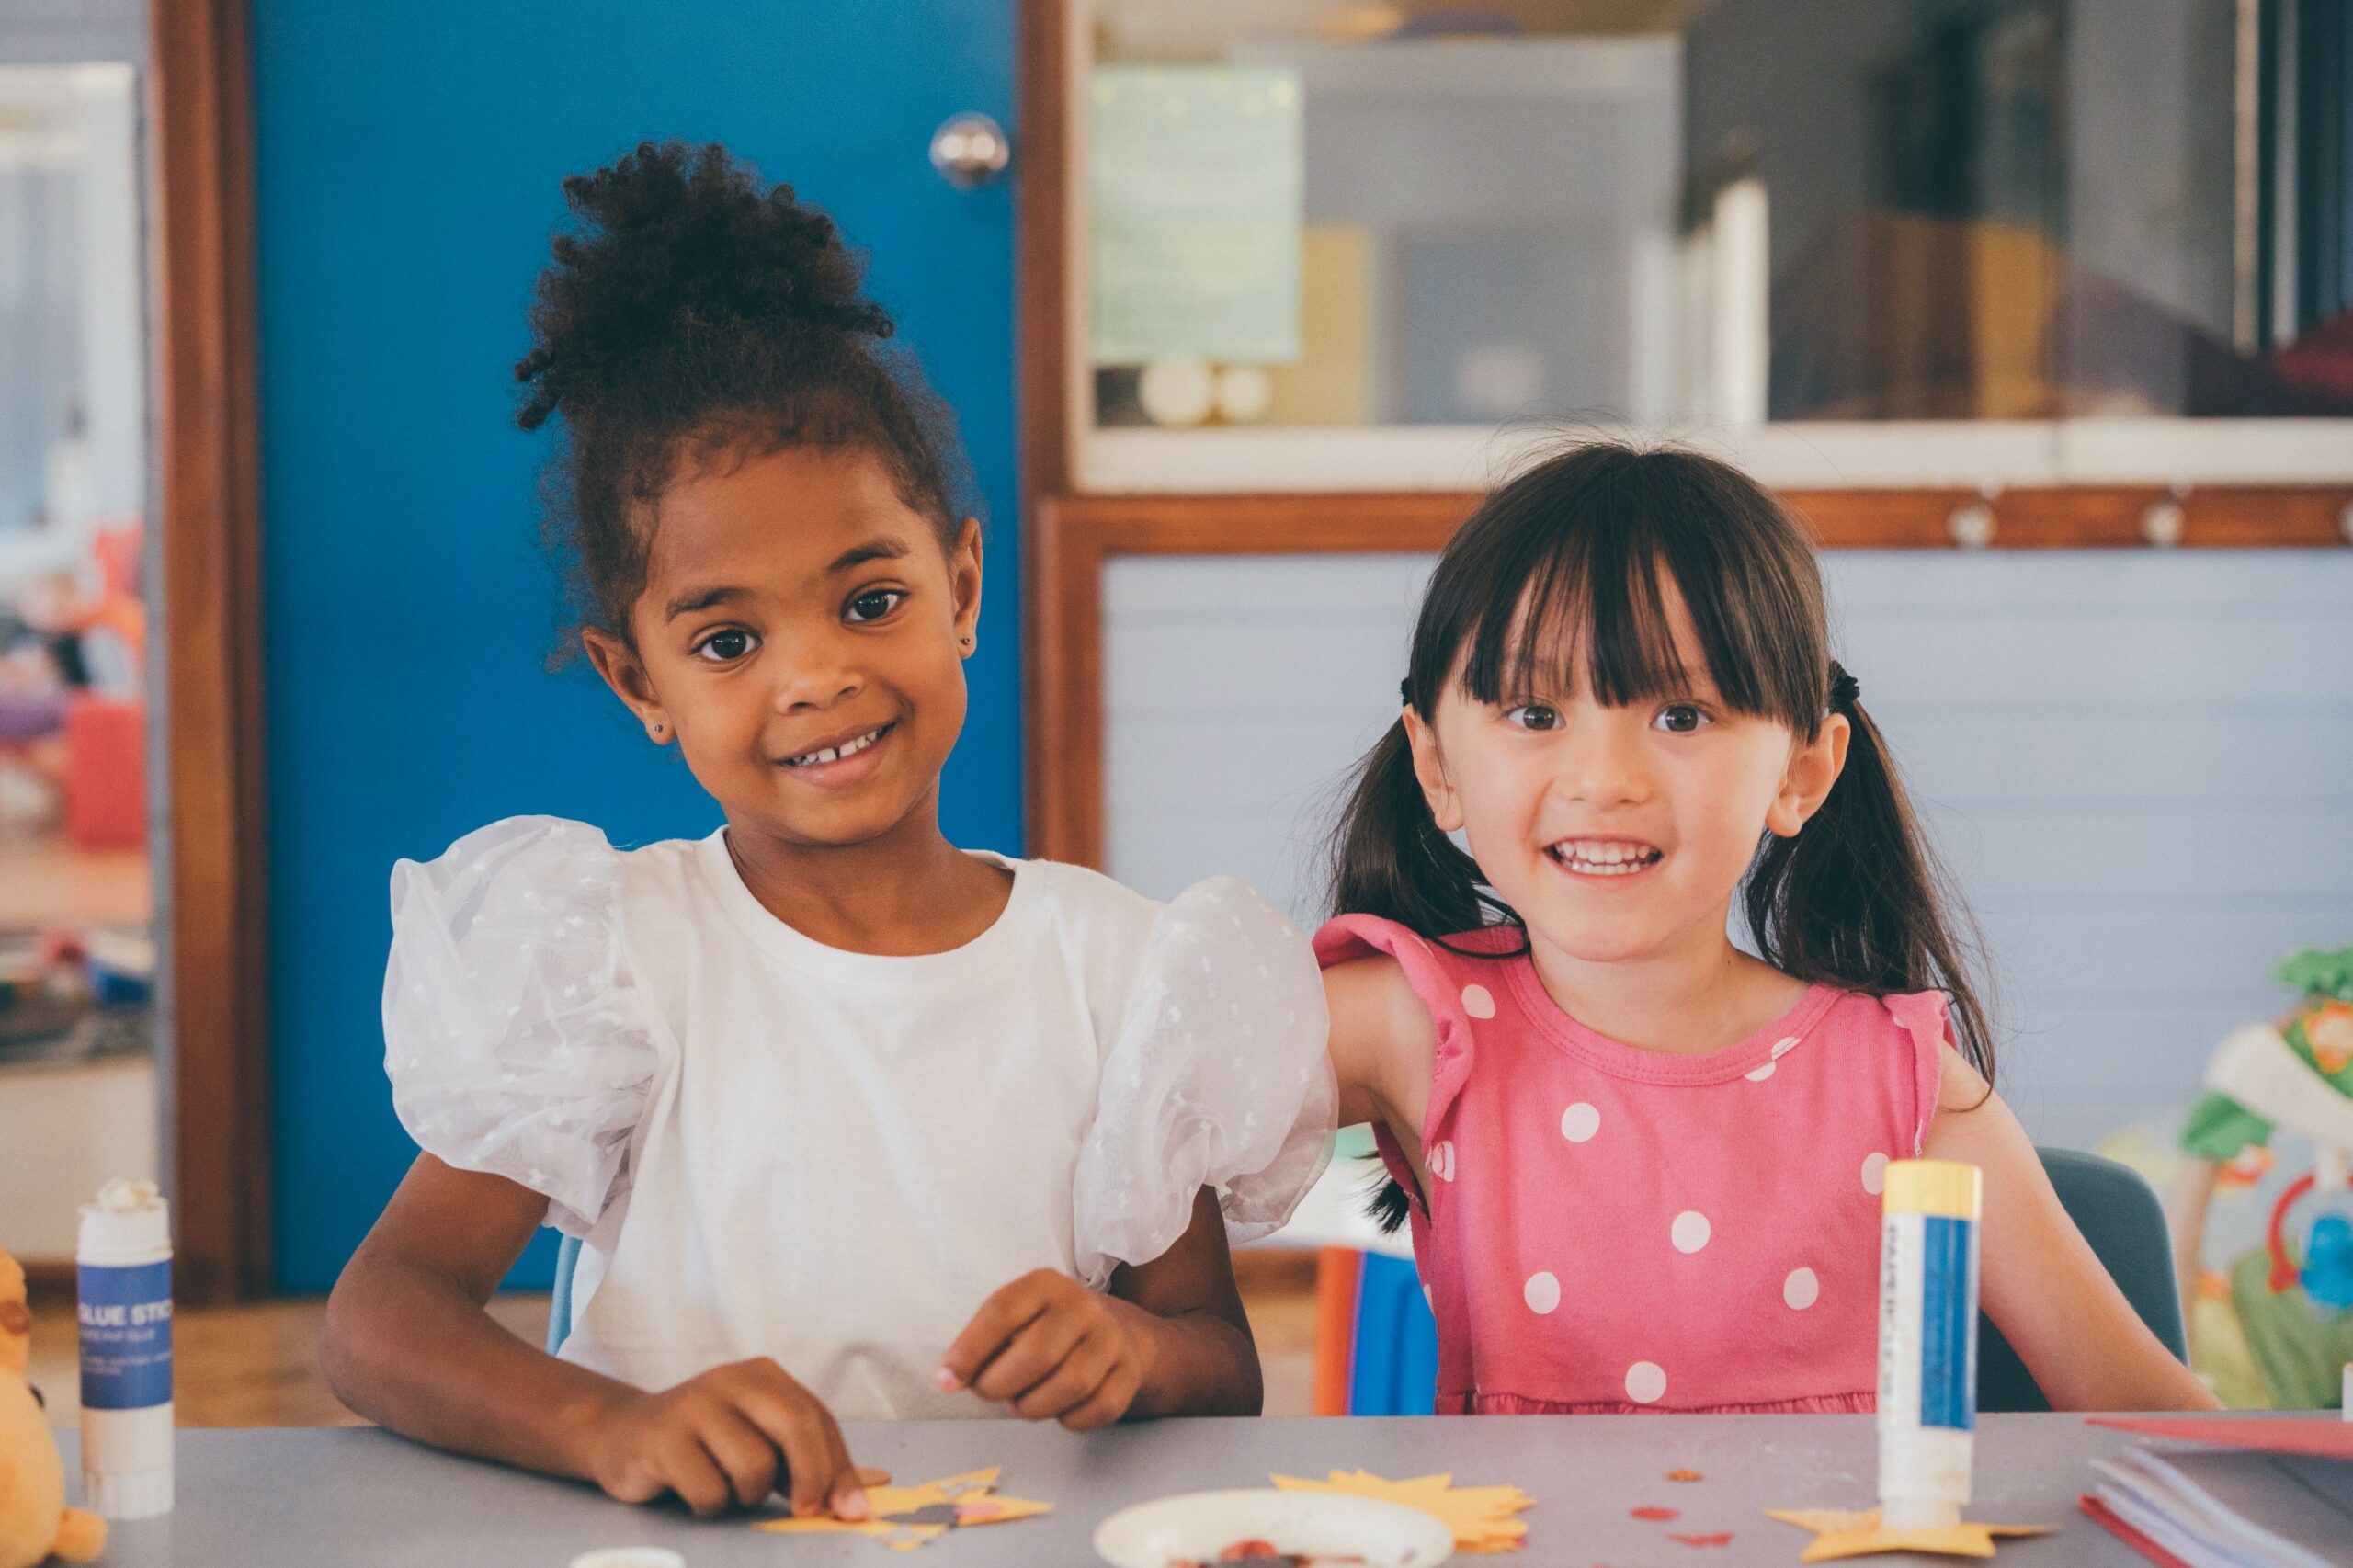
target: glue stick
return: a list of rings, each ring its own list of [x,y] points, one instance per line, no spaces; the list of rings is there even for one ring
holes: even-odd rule
[[[1887,1529],[1938,1529],[1957,1525],[1971,1494],[1977,1366],[1978,1277],[1981,1173],[1973,1165],[1913,1159],[1888,1164],[1884,1174],[1877,1408],[1881,1524]]]
[[[82,1207],[77,1256],[82,1460],[87,1506],[102,1517],[128,1521],[168,1513],[174,1506],[171,1258],[168,1208],[152,1183],[116,1180],[103,1185],[95,1203]]]

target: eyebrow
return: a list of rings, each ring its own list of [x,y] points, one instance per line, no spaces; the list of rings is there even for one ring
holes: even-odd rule
[[[902,559],[913,553],[910,547],[903,539],[889,535],[878,535],[852,547],[835,559],[826,571],[828,576],[835,575],[859,565],[876,561]]]
[[[721,586],[703,590],[690,590],[671,600],[665,608],[665,622],[748,595],[746,589],[732,586]]]

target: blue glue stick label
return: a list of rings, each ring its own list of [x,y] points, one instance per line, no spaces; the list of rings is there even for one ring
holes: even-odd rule
[[[81,1265],[78,1269],[81,1403],[85,1409],[115,1411],[146,1409],[172,1401],[172,1309],[169,1260],[131,1267]]]
[[[1920,1333],[1919,1416],[1922,1426],[1967,1431],[1973,1428],[1976,1377],[1976,1226],[1972,1221],[1931,1215],[1923,1217],[1923,1298]]]

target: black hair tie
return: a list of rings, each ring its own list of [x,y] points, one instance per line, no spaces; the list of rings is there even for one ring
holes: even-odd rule
[[[1829,707],[1835,710],[1853,708],[1859,700],[1860,684],[1835,659],[1829,665],[1830,678]]]

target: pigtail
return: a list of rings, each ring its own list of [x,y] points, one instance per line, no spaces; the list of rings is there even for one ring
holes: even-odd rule
[[[1405,724],[1401,716],[1359,764],[1355,783],[1334,838],[1336,871],[1332,903],[1335,914],[1363,913],[1393,921],[1433,939],[1479,926],[1484,920],[1478,869],[1472,858],[1438,827],[1417,779]]]
[[[1926,839],[1879,730],[1861,707],[1854,681],[1834,663],[1832,709],[1849,720],[1852,734],[1844,770],[1818,812],[1793,838],[1768,837],[1744,888],[1748,927],[1764,960],[1802,980],[1876,994],[1939,990],[1949,995],[1954,1044],[1991,1085],[1995,1062],[1988,1014],[1971,975],[1980,946],[1973,926],[1948,889],[1948,878]]]

